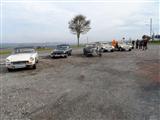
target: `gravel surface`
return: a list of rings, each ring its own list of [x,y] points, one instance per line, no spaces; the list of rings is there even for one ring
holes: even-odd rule
[[[39,62],[36,70],[26,69],[15,70],[15,71],[9,73],[3,65],[1,65],[0,81],[1,87],[0,105],[1,113],[1,120],[160,120],[160,68],[160,53],[159,55],[160,46],[154,45],[155,46],[150,45],[148,50],[144,51],[140,50],[133,50],[130,52],[122,52],[104,53],[102,57],[84,57],[82,54],[82,49],[73,50],[73,56],[66,58],[53,59],[49,58],[47,53],[42,55]]]

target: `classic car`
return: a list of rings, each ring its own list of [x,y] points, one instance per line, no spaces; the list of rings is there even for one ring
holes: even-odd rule
[[[121,51],[131,51],[132,49],[132,45],[128,44],[124,42],[120,42],[119,44],[118,42],[118,49]]]
[[[70,45],[66,44],[60,44],[62,45],[58,45],[57,44],[56,49],[53,50],[50,55],[52,58],[59,57],[63,57],[67,58],[67,57],[72,55],[72,47],[71,49]]]
[[[94,55],[102,56],[102,48],[100,44],[94,43],[89,43],[91,44],[86,44],[86,45],[83,49],[83,54],[86,56],[96,56]]]
[[[14,69],[29,67],[33,67],[31,68],[36,69],[36,64],[37,64],[39,59],[38,58],[38,54],[34,48],[35,47],[18,47],[14,49],[13,54],[7,57],[6,60],[6,66],[9,72],[10,71]]]
[[[113,47],[110,43],[104,42],[100,43],[102,44],[102,48],[103,52],[113,52],[115,48],[114,49],[114,45]]]

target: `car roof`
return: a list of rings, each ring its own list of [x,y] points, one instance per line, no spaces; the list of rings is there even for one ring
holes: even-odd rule
[[[68,44],[58,44],[60,45],[56,45],[59,46],[71,46]]]

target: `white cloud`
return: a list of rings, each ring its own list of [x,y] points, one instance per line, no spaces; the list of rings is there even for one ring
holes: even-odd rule
[[[151,16],[157,23],[157,11],[158,7],[152,7],[155,3],[145,3],[141,2],[137,3],[122,2],[90,3],[92,2],[84,3],[82,2],[78,3],[72,2],[74,3],[50,3],[48,2],[44,3],[38,2],[32,3],[28,2],[24,3],[6,3],[3,9],[5,22],[4,23],[5,29],[4,31],[5,35],[5,39],[9,42],[15,41],[19,42],[23,42],[29,39],[31,41],[38,41],[42,42],[45,38],[45,41],[55,41],[60,40],[64,41],[67,40],[72,41],[77,37],[70,34],[68,27],[68,21],[75,15],[80,14],[84,14],[87,18],[91,20],[91,25],[92,29],[88,34],[83,36],[82,35],[82,39],[86,39],[86,35],[87,36],[92,40],[110,40],[113,38],[121,39],[125,34],[127,37],[131,37],[136,38],[142,35],[137,36],[137,32],[143,34],[149,31],[145,29],[145,25],[148,21]],[[141,29],[138,28],[141,27]]]

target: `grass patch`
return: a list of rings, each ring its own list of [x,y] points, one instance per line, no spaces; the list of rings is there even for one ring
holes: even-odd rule
[[[0,55],[11,54],[12,52],[12,50],[0,50]]]
[[[40,51],[49,51],[53,49],[49,48],[38,48],[35,50]]]
[[[4,50],[0,50],[0,55],[5,55],[13,53],[12,52],[12,50],[11,49],[8,49]],[[53,49],[50,48],[39,48],[35,49],[39,52],[42,51],[49,51]]]
[[[149,43],[151,44],[160,45],[160,40],[158,41],[150,41]]]
[[[0,50],[0,55],[5,55],[13,53],[12,52],[12,50],[10,49],[3,49],[5,50]],[[54,49],[52,48],[38,48],[36,49],[38,52],[45,51],[50,51]],[[86,45],[82,44],[80,44],[79,47],[76,45],[71,45],[72,48],[82,48]]]

